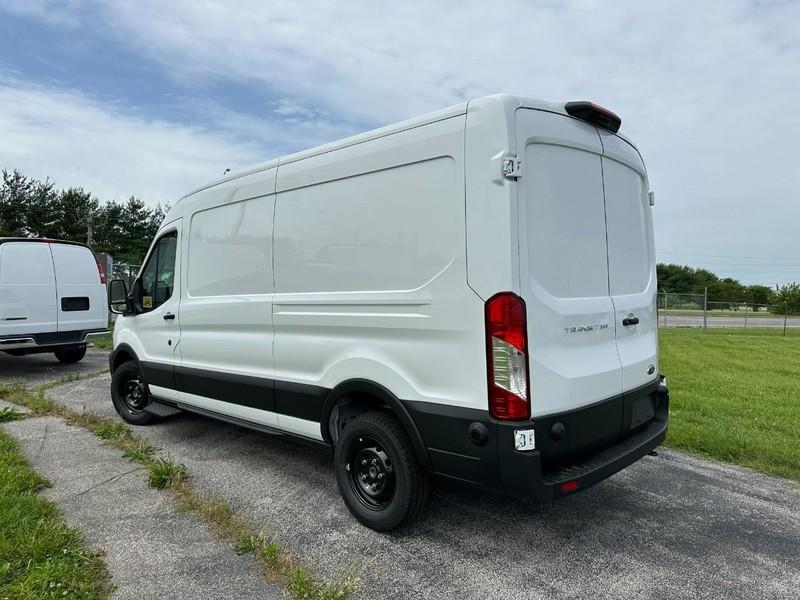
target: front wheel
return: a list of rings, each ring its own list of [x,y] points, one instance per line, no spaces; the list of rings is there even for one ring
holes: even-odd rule
[[[123,420],[134,425],[146,425],[158,420],[156,416],[143,410],[149,401],[149,395],[138,365],[133,361],[123,363],[112,374],[111,394],[114,407]]]
[[[429,487],[427,476],[416,459],[409,439],[398,420],[389,412],[368,412],[351,420],[342,432],[335,449],[335,464],[338,487],[349,510],[361,523],[376,531],[390,531],[415,520],[421,512],[427,499]]]
[[[80,361],[85,356],[86,350],[86,345],[79,345],[77,346],[71,346],[57,349],[54,352],[55,357],[62,363],[75,363]]]

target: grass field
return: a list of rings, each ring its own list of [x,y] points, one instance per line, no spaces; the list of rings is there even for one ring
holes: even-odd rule
[[[81,534],[63,522],[55,505],[37,493],[47,484],[29,466],[13,440],[0,430],[0,598],[25,600],[42,599],[94,599],[107,597],[109,590],[107,573],[103,562],[83,546]],[[4,421],[16,417],[9,411],[5,411]]]
[[[710,330],[706,334],[689,328],[659,331],[661,371],[667,375],[671,394],[670,429],[666,444],[672,447],[717,459],[732,462],[800,482],[800,337],[783,337],[781,330]]]

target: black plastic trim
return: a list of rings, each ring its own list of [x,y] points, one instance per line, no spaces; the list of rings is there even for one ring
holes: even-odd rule
[[[404,401],[420,431],[430,455],[434,473],[482,488],[524,497],[552,498],[557,495],[554,476],[571,468],[581,480],[579,489],[584,489],[630,464],[658,445],[666,435],[668,415],[668,396],[657,379],[647,384],[611,398],[579,408],[526,421],[502,421],[491,418],[488,411],[419,402]],[[536,450],[521,453],[514,449],[514,431],[520,429],[535,429]],[[550,428],[557,422],[566,423],[567,437],[559,441],[550,439]],[[488,440],[484,445],[477,444],[469,434],[478,425],[485,427]]]
[[[139,359],[133,349],[127,344],[123,343],[116,346],[109,354],[109,370],[112,374],[115,369],[115,365],[117,361],[117,357],[121,354],[126,354],[132,357],[133,360],[141,367]]]
[[[307,384],[274,380],[274,397],[272,410],[280,414],[310,421],[321,422],[321,417],[325,400],[331,390],[324,387]]]
[[[321,413],[321,426],[323,438],[328,442],[332,442],[327,424],[334,406],[341,400],[351,394],[366,394],[376,398],[391,409],[400,421],[409,437],[418,460],[423,467],[430,470],[432,465],[426,445],[417,423],[412,416],[407,403],[400,400],[389,390],[380,384],[364,379],[351,379],[340,383],[327,394]]]
[[[177,389],[175,381],[175,372],[174,365],[147,361],[138,361],[144,379],[147,384],[172,389]]]
[[[274,380],[270,379],[180,366],[175,366],[174,371],[174,385],[164,387],[172,387],[180,391],[242,406],[275,412]],[[150,383],[149,378],[145,374],[145,379]],[[316,414],[316,420],[319,416],[319,410]]]

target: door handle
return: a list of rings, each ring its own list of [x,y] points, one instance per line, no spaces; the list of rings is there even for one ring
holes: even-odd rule
[[[166,313],[163,315],[163,319],[166,320],[173,320],[175,319],[175,315],[172,313]]]
[[[630,326],[639,324],[639,318],[635,316],[631,316],[624,318],[622,322],[623,326]]]

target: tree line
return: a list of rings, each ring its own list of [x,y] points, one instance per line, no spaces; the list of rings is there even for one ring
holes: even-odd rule
[[[11,172],[3,170],[0,191],[0,237],[42,237],[87,243],[97,252],[107,252],[117,262],[135,265],[140,264],[168,209],[159,205],[154,208],[147,207],[142,200],[132,196],[125,202],[106,201],[102,203],[89,192],[80,187],[59,189],[48,179],[43,181],[27,177],[17,170]]]
[[[773,288],[763,285],[746,285],[733,278],[721,278],[706,269],[689,267],[684,265],[658,263],[657,268],[658,291],[669,294],[669,305],[678,308],[681,301],[680,294],[694,294],[701,297],[708,289],[708,301],[714,303],[714,308],[726,308],[735,309],[743,304],[770,305],[773,312],[783,313],[784,309],[794,313],[800,312],[800,283],[791,283]]]

